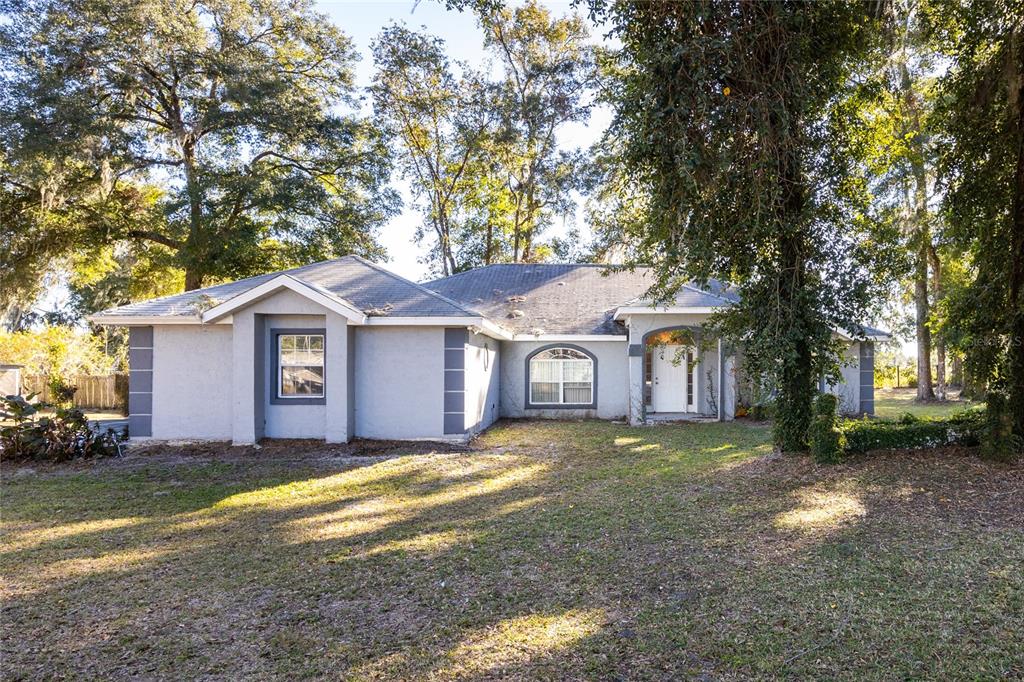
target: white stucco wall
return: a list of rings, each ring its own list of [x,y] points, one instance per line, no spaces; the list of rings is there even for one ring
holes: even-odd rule
[[[843,355],[841,368],[842,382],[835,385],[830,385],[824,381],[824,390],[835,395],[839,398],[839,411],[843,414],[857,414],[860,410],[860,369],[859,365],[860,343],[851,343],[846,348]]]
[[[535,417],[558,418],[594,417],[608,419],[620,418],[628,414],[628,401],[629,371],[626,337],[609,337],[609,340],[568,342],[572,345],[583,347],[597,358],[597,409],[526,409],[526,357],[532,350],[555,344],[550,341],[505,341],[501,343],[499,368],[500,376],[501,415],[505,417]]]
[[[376,327],[359,327],[355,328],[354,389],[355,435],[359,437],[386,439],[443,438],[444,353],[444,327]]]
[[[232,434],[232,325],[155,325],[153,329],[153,345],[152,438],[157,439],[230,439]]]
[[[500,416],[500,341],[479,334],[470,334],[465,349],[465,427],[469,433],[479,432],[494,422]]]

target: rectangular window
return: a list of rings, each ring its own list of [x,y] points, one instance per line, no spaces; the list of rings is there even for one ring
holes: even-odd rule
[[[278,338],[278,358],[279,362],[278,393],[279,398],[324,398],[324,336],[320,334],[280,334]]]

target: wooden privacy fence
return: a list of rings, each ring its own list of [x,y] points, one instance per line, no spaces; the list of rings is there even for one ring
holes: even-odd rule
[[[70,378],[69,383],[76,387],[74,407],[93,409],[113,409],[124,410],[127,402],[128,388],[128,373],[116,373],[108,375],[81,375]],[[38,393],[38,399],[51,402],[52,394],[46,375],[28,375],[23,378],[22,395]]]

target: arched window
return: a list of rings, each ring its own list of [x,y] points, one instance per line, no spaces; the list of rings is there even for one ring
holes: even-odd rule
[[[564,347],[544,349],[530,357],[528,370],[529,406],[581,406],[592,407],[594,403],[594,360],[590,355],[574,348]]]

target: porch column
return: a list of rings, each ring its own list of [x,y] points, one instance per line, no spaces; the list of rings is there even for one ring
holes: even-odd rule
[[[721,399],[722,419],[726,421],[730,421],[734,420],[736,411],[736,357],[734,353],[730,351],[726,348],[723,360],[723,380],[721,394]]]
[[[349,367],[350,343],[347,320],[336,312],[326,312],[326,340],[325,369],[326,386],[325,409],[325,440],[329,443],[347,443],[351,436],[349,432],[349,413],[351,405]]]
[[[629,331],[630,336],[628,346],[629,390],[628,403],[629,411],[628,418],[630,425],[637,426],[644,423],[644,350],[642,334],[635,334],[631,327]]]
[[[232,441],[234,445],[254,444],[257,439],[255,399],[256,389],[256,370],[257,352],[262,340],[257,338],[255,315],[249,310],[236,311],[232,318],[232,383],[231,387],[232,421]]]

